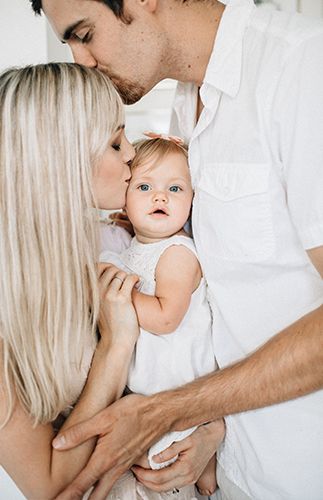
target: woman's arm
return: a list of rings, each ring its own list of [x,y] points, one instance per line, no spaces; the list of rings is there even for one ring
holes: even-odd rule
[[[156,270],[156,288],[155,297],[141,293],[134,289],[133,292],[133,300],[137,313],[140,326],[150,332],[161,335],[173,332],[179,325],[187,312],[190,302],[192,294],[199,284],[201,279],[201,269],[198,261],[195,255],[187,248],[182,245],[178,246],[173,245],[164,252],[159,261]]]
[[[100,318],[102,336],[94,355],[87,382],[77,405],[63,426],[64,431],[75,424],[86,420],[121,396],[126,381],[128,368],[138,331],[136,315],[131,303],[131,290],[137,280],[135,276],[128,276],[123,283],[118,279],[113,279],[116,273],[121,277],[121,272],[112,266],[101,266],[101,269],[107,269],[100,278],[104,290],[108,290],[104,295],[104,305]],[[96,444],[96,439],[92,438],[73,450],[65,453],[56,452],[50,445],[54,435],[51,424],[33,426],[32,420],[17,401],[13,413],[8,423],[0,432],[0,462],[22,491],[28,498],[46,500],[55,497],[64,487],[68,485],[86,464]],[[0,392],[0,418],[5,417],[1,413],[6,403],[4,392]]]

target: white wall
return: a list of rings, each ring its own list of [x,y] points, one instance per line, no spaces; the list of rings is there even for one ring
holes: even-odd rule
[[[37,18],[32,14],[30,5],[28,0],[0,0],[0,70],[10,66],[46,62],[47,58],[46,30],[46,26],[44,18]]]
[[[0,500],[26,500],[25,498],[20,491],[16,486],[11,479],[1,467],[0,468]]]
[[[274,4],[283,10],[288,11],[294,11],[296,10],[310,16],[323,16],[323,0],[262,0],[263,3],[270,3]]]
[[[323,16],[323,0],[298,0],[299,6],[299,10],[306,14],[306,15],[319,16]]]

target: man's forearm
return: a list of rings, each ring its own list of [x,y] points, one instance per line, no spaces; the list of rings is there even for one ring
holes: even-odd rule
[[[135,395],[126,396],[98,414],[92,419],[64,432],[56,444],[60,449],[68,449],[76,446],[99,433],[99,443],[88,465],[81,475],[70,487],[63,498],[80,491],[84,492],[108,471],[107,493],[118,475],[129,467],[161,436],[168,431],[185,429],[194,425],[214,420],[226,415],[263,407],[298,397],[323,388],[323,305],[280,333],[247,358],[231,366],[197,380],[181,388],[147,397]]]
[[[179,389],[162,393],[152,397],[153,401],[167,419],[170,429],[179,430],[224,416],[267,406],[296,398],[323,388],[323,305],[281,332],[248,357],[226,368],[207,376],[201,378]]]

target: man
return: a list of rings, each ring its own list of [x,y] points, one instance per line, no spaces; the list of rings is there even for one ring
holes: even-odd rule
[[[33,0],[35,10],[42,8],[62,41],[69,43],[76,61],[105,71],[112,78],[126,103],[135,102],[163,78],[170,77],[183,82],[178,89],[173,125],[189,142],[189,156],[195,193],[193,212],[194,235],[208,285],[214,320],[214,351],[221,370],[182,388],[146,398],[133,395],[122,399],[91,420],[67,432],[56,441],[56,448],[74,446],[94,435],[99,435],[97,447],[87,467],[61,498],[77,498],[100,478],[95,498],[103,498],[117,477],[154,441],[165,432],[226,417],[226,437],[218,454],[220,487],[223,497],[232,500],[321,499],[323,490],[323,217],[323,57],[323,23],[298,16],[257,9],[251,0],[231,0],[226,6],[220,1],[140,0],[111,1],[71,0]],[[184,481],[178,464],[175,475],[170,470],[154,471],[134,470],[140,480],[153,489],[180,487]]]

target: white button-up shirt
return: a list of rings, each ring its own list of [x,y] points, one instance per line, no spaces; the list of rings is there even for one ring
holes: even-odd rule
[[[307,256],[306,249],[323,245],[323,23],[294,14],[257,9],[251,0],[231,0],[224,11],[200,94],[204,108],[195,127],[197,88],[189,84],[178,84],[171,130],[189,141],[189,159],[195,195],[192,220],[194,237],[209,288],[210,300],[214,315],[214,350],[219,366],[223,367],[251,353],[277,333],[323,303],[323,281]],[[218,458],[228,478],[253,499],[263,500],[294,499],[323,500],[323,390],[310,395],[277,405],[228,417],[225,443]]]

